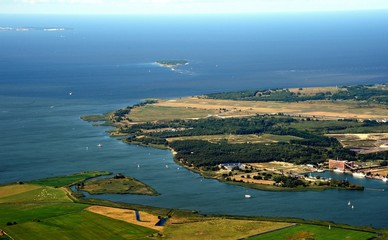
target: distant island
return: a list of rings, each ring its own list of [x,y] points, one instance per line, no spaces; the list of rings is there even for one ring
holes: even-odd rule
[[[32,30],[39,31],[61,31],[72,30],[71,28],[57,27],[0,27],[0,31],[34,31]]]
[[[173,69],[180,66],[189,64],[190,63],[186,60],[159,60],[155,62],[160,65],[162,67],[166,67],[172,69]]]
[[[329,167],[329,159],[339,159],[354,164],[346,173],[387,181],[388,168],[388,140],[388,110],[386,106],[388,91],[386,84],[376,85],[286,89],[276,89],[210,94],[200,96],[166,100],[149,100],[111,112],[101,117],[92,116],[82,118],[86,120],[105,120],[109,124],[117,128],[111,131],[113,136],[120,136],[124,142],[159,148],[167,148],[173,150],[175,162],[206,177],[217,179],[224,182],[262,190],[279,191],[321,190],[331,188],[337,188],[362,191],[364,187],[351,184],[347,181],[337,181],[309,175],[311,171],[337,170]],[[159,64],[173,64],[167,61]]]

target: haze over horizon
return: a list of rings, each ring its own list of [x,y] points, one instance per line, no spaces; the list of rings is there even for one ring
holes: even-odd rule
[[[305,0],[246,0],[242,1],[232,0],[2,0],[0,3],[0,14],[237,14],[260,13],[282,13],[305,12],[326,12],[351,11],[388,10],[388,1],[382,0],[317,0],[313,1]]]

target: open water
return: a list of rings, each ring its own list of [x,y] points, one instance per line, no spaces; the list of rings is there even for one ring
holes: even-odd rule
[[[388,227],[387,204],[388,185],[380,181],[366,179],[358,180],[348,176],[349,180],[383,191],[368,190],[363,192],[334,190],[319,192],[269,192],[246,189],[203,178],[174,164],[171,152],[125,144],[108,136],[106,127],[95,127],[79,118],[83,115],[103,113],[136,103],[147,97],[171,98],[212,92],[281,87],[298,87],[376,83],[387,83],[388,69],[388,12],[352,12],[354,13],[224,16],[40,16],[22,16],[0,15],[0,27],[67,27],[66,31],[0,31],[0,183],[29,180],[89,170],[107,170],[131,175],[154,187],[161,195],[156,197],[128,195],[104,195],[100,198],[162,207],[192,209],[207,213],[245,215],[281,216],[328,220],[342,223]],[[161,59],[186,59],[191,63],[175,71],[157,66],[153,62]],[[251,200],[243,198],[246,193],[252,194]],[[349,200],[354,206],[353,210],[347,206]],[[103,144],[103,148],[98,148],[96,144]]]

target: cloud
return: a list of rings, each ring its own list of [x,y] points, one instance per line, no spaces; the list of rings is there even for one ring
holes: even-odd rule
[[[34,4],[101,4],[105,1],[101,0],[22,0],[23,3]]]
[[[182,14],[205,13],[252,13],[275,12],[307,12],[330,11],[348,11],[363,10],[388,9],[388,0],[0,0],[0,12],[44,13],[53,14],[63,13],[70,14],[136,14]],[[2,1],[6,1],[5,5]]]

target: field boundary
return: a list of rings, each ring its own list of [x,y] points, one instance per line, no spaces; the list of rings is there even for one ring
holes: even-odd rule
[[[300,225],[301,224],[296,223],[295,224],[288,226],[283,227],[278,229],[272,230],[257,234],[253,235],[243,238],[237,239],[239,240],[248,239],[262,235],[267,234],[273,232],[279,231],[285,229],[293,227]]]

